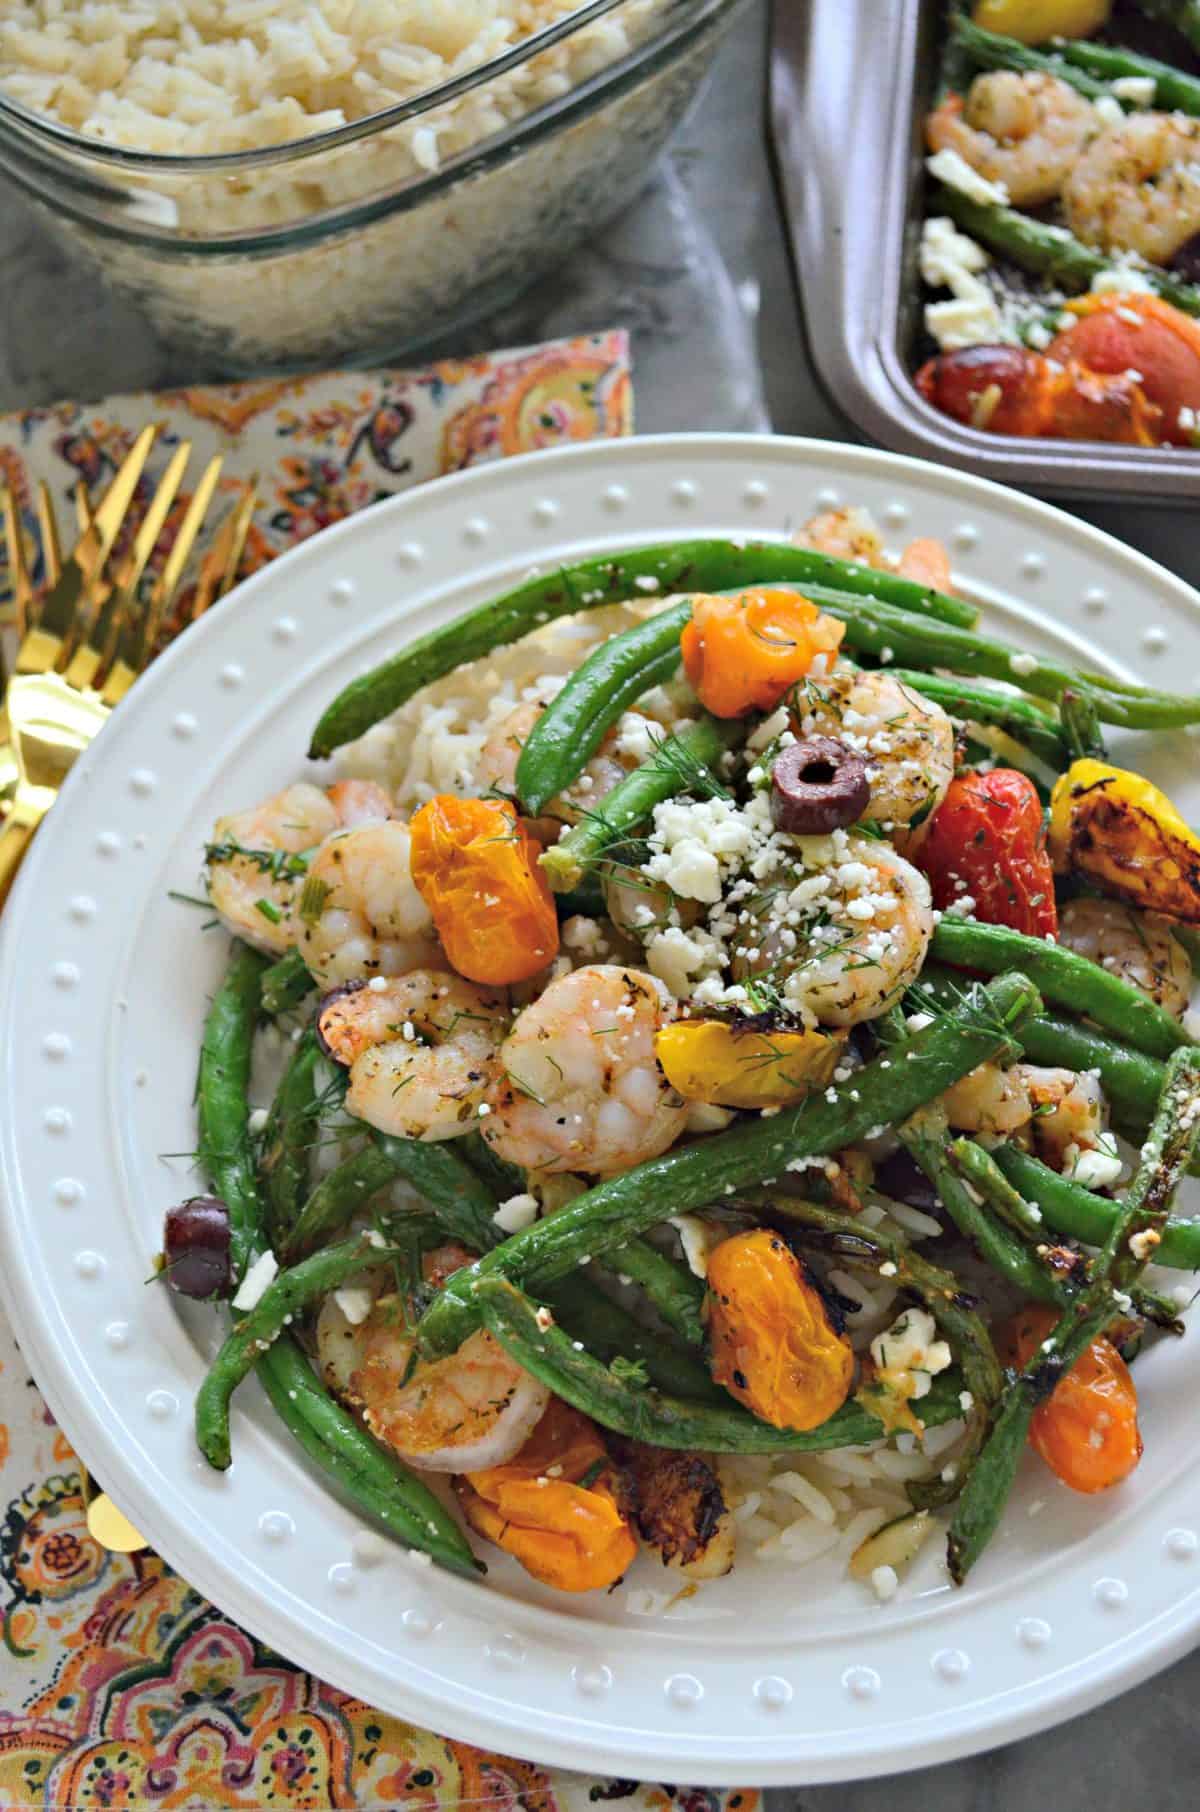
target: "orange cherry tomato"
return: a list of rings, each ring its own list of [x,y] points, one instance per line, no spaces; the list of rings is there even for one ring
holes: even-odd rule
[[[974,916],[983,922],[1005,926],[1040,938],[1058,931],[1052,864],[1047,849],[1042,806],[1032,782],[1016,769],[996,769],[990,772],[955,777],[912,856],[930,879],[935,907],[944,911],[970,896],[974,901]]]
[[[1194,445],[1195,421],[1180,411],[1200,412],[1200,324],[1156,295],[1136,294],[1090,295],[1066,305],[1079,318],[1056,337],[1047,350],[1048,358],[1077,360],[1093,371],[1108,374],[1137,371],[1141,390],[1163,413],[1157,437],[1166,444]]]
[[[806,675],[818,653],[835,654],[841,643],[845,626],[819,612],[817,607],[797,593],[773,589],[755,589],[732,596],[697,595],[692,602],[692,618],[681,634],[681,651],[687,677],[705,707],[718,718],[734,718],[754,709],[768,714],[776,709],[790,688]]]
[[[638,1544],[631,1525],[618,1504],[613,1473],[606,1449],[591,1420],[558,1398],[553,1398],[523,1449],[507,1464],[469,1474],[454,1481],[456,1492],[470,1526],[514,1556],[533,1577],[560,1590],[577,1592],[606,1588],[622,1576],[636,1556]]]
[[[559,934],[553,894],[538,862],[542,846],[530,833],[510,802],[437,795],[417,812],[410,823],[412,879],[432,915],[445,952],[455,970],[472,981],[499,986],[528,979],[546,967],[558,952]]]
[[[776,1427],[806,1430],[820,1425],[842,1405],[851,1390],[855,1361],[849,1340],[834,1327],[824,1301],[801,1262],[778,1234],[766,1229],[756,1229],[721,1242],[709,1255],[707,1313],[713,1377],[764,1421]]]
[[[1137,1418],[1137,1393],[1130,1371],[1111,1340],[1098,1337],[1033,1414],[1028,1441],[1062,1481],[1078,1492],[1091,1494],[1108,1489],[1130,1476],[1144,1451]],[[997,1351],[1006,1362],[1023,1368],[1059,1320],[1056,1309],[1032,1304],[999,1329]]]

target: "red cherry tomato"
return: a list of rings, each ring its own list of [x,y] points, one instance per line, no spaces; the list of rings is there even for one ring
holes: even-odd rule
[[[1015,769],[996,770],[954,778],[914,856],[929,878],[936,908],[946,910],[971,897],[975,918],[1039,937],[1058,932],[1052,865],[1047,850],[1042,806],[1031,780]]]
[[[1062,360],[1075,359],[1095,372],[1108,374],[1137,371],[1142,392],[1163,411],[1158,436],[1165,444],[1194,445],[1196,411],[1200,411],[1200,324],[1157,296],[1136,293],[1086,297],[1068,306],[1081,317],[1056,337],[1047,350],[1047,357]]]

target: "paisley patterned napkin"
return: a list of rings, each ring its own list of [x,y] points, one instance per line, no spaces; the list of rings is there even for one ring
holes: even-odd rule
[[[582,1812],[606,1800],[645,1812],[756,1812],[758,1795],[592,1779],[537,1767],[445,1739],[377,1711],[294,1667],[236,1626],[151,1553],[107,1554],[88,1534],[75,1455],[48,1412],[0,1315],[0,1811],[120,1812],[359,1808],[366,1812],[443,1812],[454,1806],[528,1812]],[[631,381],[626,335],[608,332],[406,372],[340,373],[311,378],[115,398],[91,407],[68,403],[0,419],[0,476],[15,488],[32,534],[35,482],[46,479],[66,525],[78,476],[96,493],[146,421],[164,424],[152,465],[152,480],[182,437],[193,442],[192,481],[212,452],[223,452],[229,490],[256,475],[260,498],[243,572],[370,501],[441,474],[515,452],[631,432]],[[0,602],[8,595],[7,574],[0,566]]]
[[[632,399],[628,337],[614,330],[489,355],[443,360],[416,371],[350,372],[113,397],[93,406],[67,402],[0,418],[0,480],[12,488],[25,517],[30,567],[38,580],[34,501],[37,480],[48,483],[67,546],[74,517],[72,495],[81,476],[96,499],[139,431],[152,420],[161,430],[140,491],[147,502],[159,476],[181,439],[193,447],[185,481],[158,544],[151,571],[163,563],[195,482],[213,453],[224,455],[222,490],[239,495],[247,479],[256,478],[260,497],[241,568],[243,578],[280,552],[363,506],[437,476],[512,454],[597,438],[616,438],[632,432]],[[0,555],[0,607],[10,592],[5,556]]]

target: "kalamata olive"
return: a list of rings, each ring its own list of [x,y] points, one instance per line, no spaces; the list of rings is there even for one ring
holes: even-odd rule
[[[1170,262],[1170,269],[1188,283],[1200,283],[1200,233],[1191,236],[1177,249]]]
[[[927,1177],[907,1151],[900,1147],[875,1165],[875,1188],[884,1195],[927,1213],[932,1213],[941,1207],[940,1199]]]
[[[864,759],[841,742],[829,737],[815,737],[795,743],[782,751],[773,765],[771,809],[773,821],[777,829],[796,834],[822,834],[850,825],[862,817],[870,801],[870,788]]]
[[[230,1219],[227,1204],[218,1197],[202,1196],[190,1199],[166,1212],[164,1226],[164,1272],[170,1287],[182,1295],[199,1300],[228,1297],[233,1283],[230,1262]]]

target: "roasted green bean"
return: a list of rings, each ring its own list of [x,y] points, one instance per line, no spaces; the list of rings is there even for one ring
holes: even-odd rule
[[[560,1396],[609,1429],[658,1446],[702,1452],[744,1453],[817,1452],[878,1439],[884,1431],[879,1420],[856,1402],[849,1402],[818,1428],[802,1431],[773,1427],[733,1404],[724,1407],[681,1400],[614,1372],[542,1315],[533,1302],[505,1278],[494,1275],[478,1278],[471,1287],[477,1314],[490,1331],[523,1366]],[[961,1377],[943,1373],[921,1405],[921,1420],[931,1427],[962,1414],[957,1394],[962,1388]]]
[[[593,1187],[551,1217],[513,1236],[500,1248],[452,1277],[423,1317],[419,1330],[421,1348],[432,1356],[455,1350],[478,1323],[472,1285],[481,1275],[501,1275],[539,1290],[583,1261],[605,1255],[668,1216],[720,1199],[723,1193],[763,1182],[804,1157],[829,1152],[860,1140],[876,1127],[908,1116],[982,1061],[1010,1056],[1019,1045],[1023,1021],[1039,1004],[1035,988],[1017,973],[968,991],[944,1016],[854,1075],[852,1085],[819,1093],[771,1118],[742,1123],[695,1144],[682,1146]]]

